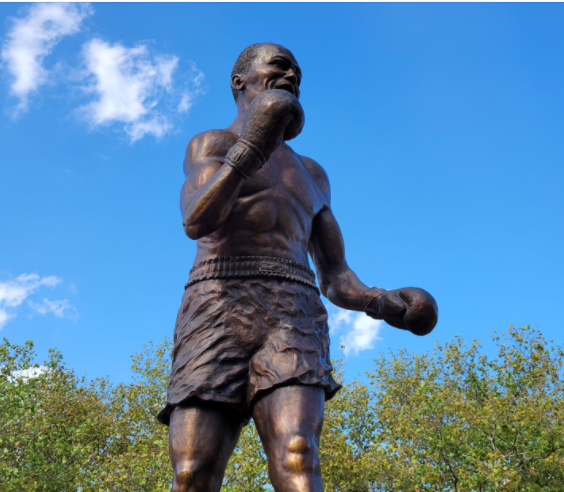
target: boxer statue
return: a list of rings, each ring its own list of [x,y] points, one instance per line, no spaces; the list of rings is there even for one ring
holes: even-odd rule
[[[197,243],[197,252],[175,325],[173,357],[167,403],[157,418],[170,427],[170,455],[174,471],[173,492],[217,492],[221,487],[226,466],[243,427],[253,418],[268,459],[269,475],[275,492],[319,492],[323,490],[318,450],[325,403],[340,387],[333,378],[329,352],[327,314],[318,291],[340,308],[358,311],[420,336],[429,333],[437,323],[438,310],[433,296],[418,287],[389,290],[364,285],[346,263],[342,234],[331,209],[329,180],[323,168],[311,158],[299,155],[285,143],[300,134],[304,124],[304,113],[299,101],[302,71],[292,53],[280,45],[267,43],[251,45],[240,54],[232,70],[231,86],[238,114],[228,129],[205,131],[188,142],[184,164],[186,179],[181,192],[181,209],[185,233]],[[308,251],[317,271],[319,290],[308,264]]]

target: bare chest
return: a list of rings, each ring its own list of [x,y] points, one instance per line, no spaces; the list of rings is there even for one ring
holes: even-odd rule
[[[312,219],[324,205],[324,197],[298,156],[287,147],[280,147],[271,157],[255,177],[245,182],[242,188],[232,213],[238,222],[242,222],[249,228],[258,232],[265,232],[272,230],[298,229],[304,232],[309,231]]]

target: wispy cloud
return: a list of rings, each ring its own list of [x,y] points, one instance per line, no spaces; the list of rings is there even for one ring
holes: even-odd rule
[[[201,95],[203,92],[200,87],[204,78],[203,72],[199,70],[194,62],[190,61],[189,64],[191,73],[188,80],[193,89],[191,90],[184,90],[179,104],[176,110],[180,113],[188,113],[190,110],[197,96]]]
[[[71,314],[76,316],[77,312],[67,299],[50,301],[44,298],[41,303],[35,303],[28,298],[40,289],[44,287],[52,288],[59,284],[62,280],[55,276],[45,276],[41,277],[36,274],[22,274],[13,280],[0,282],[0,330],[6,325],[6,323],[17,316],[19,309],[27,298],[29,305],[36,313],[43,314],[51,313],[58,317],[62,317],[66,314]]]
[[[45,298],[39,303],[34,303],[33,301],[29,301],[30,307],[40,314],[46,314],[51,313],[58,317],[62,318],[66,315],[76,315],[76,308],[70,304],[68,299],[50,301]]]
[[[45,84],[49,78],[49,73],[43,65],[44,58],[51,53],[56,44],[64,37],[78,32],[84,19],[93,12],[89,4],[57,3],[34,4],[27,9],[27,15],[21,18],[13,18],[11,27],[2,48],[1,57],[13,79],[10,89],[11,94],[19,99],[15,114],[27,110],[30,95],[36,91],[40,85]]]
[[[94,128],[115,127],[124,131],[132,143],[148,135],[159,138],[173,131],[181,116],[189,112],[198,96],[203,94],[202,85],[205,76],[192,61],[180,63],[179,57],[171,54],[160,54],[155,52],[152,43],[144,42],[131,47],[94,38],[83,44],[81,52],[81,66],[72,68],[72,77],[57,79],[67,89],[76,89],[76,83],[81,84],[87,102],[78,108],[77,112]],[[0,57],[2,64],[11,76],[10,93],[19,99],[14,115],[27,110],[31,96],[44,84],[54,81],[53,72],[44,66],[44,60],[64,37],[79,32],[85,18],[94,13],[89,4],[60,3],[47,3],[28,6],[22,17],[12,18],[12,25],[1,48]]]
[[[344,355],[357,354],[366,350],[372,349],[381,338],[379,335],[383,326],[383,322],[379,320],[375,320],[363,313],[359,313],[345,310],[340,308],[336,308],[336,312],[330,316],[329,321],[332,335],[345,330],[345,332],[340,336],[341,345],[344,345]]]
[[[0,308],[0,329],[10,320],[10,316],[6,311],[5,309]]]
[[[192,91],[185,90],[180,95],[173,84],[173,77],[178,67],[179,57],[172,55],[158,55],[151,53],[147,45],[139,45],[131,49],[119,43],[111,44],[99,39],[93,39],[83,46],[83,56],[86,69],[85,76],[88,82],[85,92],[94,96],[94,100],[78,109],[94,127],[115,124],[120,124],[133,143],[148,134],[158,138],[171,131],[173,127],[171,111],[166,104],[177,98],[176,112],[187,112],[191,107],[194,97],[198,94],[203,74],[193,64],[191,77]]]

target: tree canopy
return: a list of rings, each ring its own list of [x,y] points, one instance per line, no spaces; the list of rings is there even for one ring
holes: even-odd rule
[[[460,337],[422,356],[404,351],[377,356],[366,382],[345,382],[342,390],[327,404],[320,450],[325,489],[329,491],[360,492],[464,491],[557,492],[564,490],[564,419],[563,348],[545,340],[537,329],[510,327],[507,333],[493,336],[498,356],[486,357],[478,340],[466,345]],[[172,473],[168,458],[168,430],[154,418],[164,403],[170,363],[171,340],[166,339],[159,345],[150,344],[132,358],[133,382],[114,385],[105,379],[89,381],[76,376],[57,351],[51,350],[47,361],[39,365],[31,342],[14,346],[5,339],[0,348],[0,482],[2,491],[84,492],[89,491],[169,491]],[[228,466],[223,489],[230,492],[269,491],[266,460],[254,425],[246,426]],[[343,380],[343,364],[337,362],[339,380]]]

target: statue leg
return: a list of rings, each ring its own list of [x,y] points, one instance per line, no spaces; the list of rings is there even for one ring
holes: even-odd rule
[[[318,449],[323,420],[325,396],[323,389],[312,386],[293,385],[276,389],[262,397],[253,407],[253,417],[268,459],[270,480],[276,492],[323,492],[321,476]]]
[[[243,423],[228,419],[224,413],[219,410],[201,407],[176,407],[171,415],[169,437],[169,451],[174,473],[173,479],[172,492],[219,492],[221,487],[228,460],[238,440]]]

